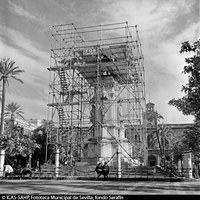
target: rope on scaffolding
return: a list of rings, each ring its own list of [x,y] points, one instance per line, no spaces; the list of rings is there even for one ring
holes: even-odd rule
[[[107,162],[108,163],[112,160],[116,153],[116,151],[113,155]]]

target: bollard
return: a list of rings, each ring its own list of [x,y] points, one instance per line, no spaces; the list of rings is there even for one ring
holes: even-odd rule
[[[59,149],[56,149],[55,160],[55,176],[58,177],[59,175]]]
[[[6,150],[2,149],[0,151],[0,177],[4,176],[3,175],[3,173],[5,158],[5,151]]]
[[[183,159],[183,163],[184,173],[185,177],[190,179],[194,178],[192,176],[192,156],[190,152],[186,152],[184,155]]]

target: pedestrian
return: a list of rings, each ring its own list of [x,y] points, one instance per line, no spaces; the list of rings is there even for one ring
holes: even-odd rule
[[[192,172],[193,178],[197,178],[197,171],[195,163],[193,163],[193,167]]]
[[[97,176],[96,180],[98,180],[101,175],[103,171],[103,166],[102,162],[99,162],[96,167],[95,170],[98,176]]]
[[[109,171],[109,167],[107,163],[108,162],[104,162],[103,168],[103,172],[104,178],[108,178]]]
[[[7,178],[7,176],[12,173],[13,173],[14,170],[13,169],[11,165],[4,165],[4,172],[3,176],[6,180]]]

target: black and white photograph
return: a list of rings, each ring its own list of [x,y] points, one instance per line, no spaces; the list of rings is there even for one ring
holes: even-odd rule
[[[7,200],[42,200],[46,199],[65,200],[124,200],[146,195],[200,195],[200,0],[0,0],[0,199]]]

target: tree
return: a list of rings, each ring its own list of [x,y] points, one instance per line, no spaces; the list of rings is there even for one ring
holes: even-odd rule
[[[16,117],[20,117],[20,118],[24,119],[23,113],[24,115],[23,108],[22,110],[21,106],[14,102],[12,102],[8,104],[7,105],[5,108],[5,116],[10,118],[12,122],[13,121],[14,121]]]
[[[34,131],[33,138],[36,142],[36,143],[40,145],[40,148],[36,149],[32,156],[33,160],[33,162],[39,161],[39,164],[42,165],[45,163],[54,163],[55,161],[55,152],[58,147],[59,149],[59,160],[61,164],[65,164],[67,160],[69,163],[69,160],[68,155],[72,155],[73,158],[77,158],[78,150],[78,146],[77,146],[73,149],[65,145],[63,146],[61,143],[62,139],[61,138],[64,134],[64,132],[62,132],[56,127],[52,121],[44,120],[43,119],[42,125],[36,129]],[[59,133],[57,132],[60,131]]]
[[[57,131],[55,127],[54,126],[53,122],[45,120],[43,120],[42,125],[36,129],[35,128],[34,133],[32,137],[36,142],[36,143],[40,145],[40,148],[36,149],[32,156],[33,159],[36,165],[36,161],[39,161],[40,165],[44,164],[51,156],[54,153],[55,149],[55,144],[56,139],[55,139]],[[51,142],[46,140],[50,138],[51,138]],[[51,144],[47,145],[47,142]],[[46,137],[49,136],[48,138]]]
[[[164,124],[159,124],[156,130],[150,134],[149,135],[149,146],[153,148],[157,148],[159,146],[160,151],[160,155],[165,165],[165,160],[166,156],[165,154],[165,150],[171,151],[176,143],[177,141],[177,139],[173,131],[168,125]]]
[[[200,40],[198,40],[192,45],[187,41],[182,43],[180,53],[187,52],[198,52],[196,53],[192,57],[186,58],[185,57],[185,61],[187,64],[184,68],[183,72],[184,74],[188,74],[188,82],[186,85],[182,86],[182,90],[180,90],[186,94],[182,97],[177,99],[173,99],[169,101],[169,105],[175,106],[175,107],[185,115],[193,115],[197,121],[200,120],[200,57],[199,53],[200,47]]]
[[[183,142],[186,147],[187,151],[191,152],[193,155],[193,160],[197,170],[196,171],[196,176],[199,177],[199,170],[200,172],[199,166],[200,150],[200,123],[196,121],[196,122],[193,127],[192,127],[188,130],[187,130],[185,135],[184,136]]]
[[[15,66],[15,62],[14,61],[10,61],[10,59],[2,59],[0,63],[0,81],[2,81],[2,97],[1,114],[1,123],[0,130],[0,134],[1,136],[4,130],[4,119],[5,105],[6,87],[6,83],[9,84],[9,79],[11,78],[20,82],[21,83],[23,83],[23,81],[16,76],[20,75],[23,71],[24,73],[24,70],[20,70],[18,66]]]
[[[0,136],[0,142],[6,152],[6,155],[9,155],[10,157],[14,157],[18,155],[20,155],[24,157],[29,157],[35,150],[35,149],[40,147],[36,142],[31,136],[31,133],[25,132],[24,128],[17,125],[13,123],[13,121],[9,119],[5,120],[5,129],[3,134],[1,135]]]
[[[16,117],[20,117],[20,118],[24,119],[23,114],[24,114],[23,110],[20,105],[19,105],[16,103],[12,102],[7,105],[6,104],[5,111],[5,115],[6,117],[4,122],[6,125],[5,129],[5,133],[1,134],[4,135],[11,135],[11,134],[15,128],[15,121]],[[29,131],[25,130],[27,131],[25,132],[31,132]]]
[[[191,45],[188,41],[182,43],[180,53],[188,52],[192,52],[195,54],[191,57],[187,58],[185,58],[185,62],[188,64],[184,66],[183,74],[188,74],[188,82],[187,84],[182,86],[182,90],[180,90],[186,94],[181,98],[175,99],[173,99],[169,101],[169,105],[175,106],[175,107],[185,115],[193,115],[195,119],[194,122],[194,127],[187,132],[188,136],[184,138],[192,141],[188,141],[188,145],[193,141],[198,141],[199,135],[199,125],[197,125],[200,121],[200,39],[199,39]]]
[[[192,152],[195,157],[200,157],[200,123],[195,123],[193,127],[192,126],[189,130],[188,129],[184,135],[183,139],[183,143],[185,146],[186,150]]]
[[[164,146],[165,144],[165,148],[170,149],[177,140],[173,131],[168,125],[164,124],[160,124],[159,126],[158,124],[158,136],[161,143],[162,150],[163,152]],[[158,145],[158,140],[156,135],[155,132],[151,132],[153,133],[149,134],[150,138],[149,142],[151,147],[156,148]]]
[[[188,64],[184,66],[183,74],[188,74],[188,82],[187,84],[182,86],[182,90],[181,91],[185,94],[182,98],[174,99],[173,99],[169,101],[169,105],[175,106],[175,107],[185,115],[193,115],[194,117],[194,126],[187,131],[186,132],[183,137],[182,142],[184,146],[183,150],[187,150],[191,152],[192,152],[195,157],[200,157],[200,153],[199,155],[200,149],[200,113],[200,39],[195,42],[191,44],[187,41],[182,43],[180,53],[185,53],[189,52],[195,54],[191,57],[187,58],[185,58],[185,62]]]

